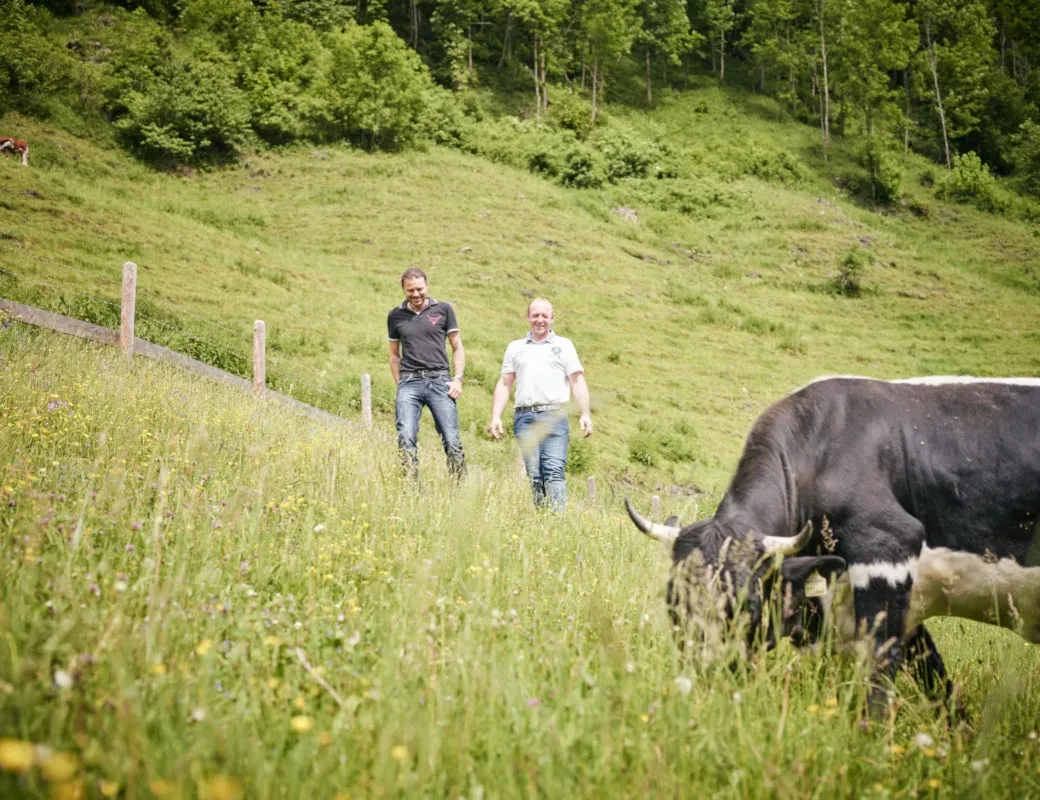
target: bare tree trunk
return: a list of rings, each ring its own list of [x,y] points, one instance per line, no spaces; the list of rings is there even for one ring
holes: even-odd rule
[[[536,33],[533,42],[533,73],[535,86],[536,108],[536,121],[540,121],[542,103],[541,96],[539,74],[539,68],[538,37]]]
[[[909,69],[904,69],[904,77],[906,100],[906,111],[904,123],[904,153],[903,157],[905,161],[908,156],[910,134],[911,114],[911,97],[909,79]]]
[[[765,93],[766,91],[766,73],[765,68],[763,63],[760,67],[760,71],[759,88],[760,92]]]
[[[950,150],[944,110],[937,72],[937,63],[930,33],[931,21],[927,19],[924,22],[924,26],[930,69],[932,74],[938,111],[941,124],[946,164],[948,171],[952,169]]]
[[[473,73],[473,42],[472,25],[471,21],[468,25],[467,58],[468,72]]]
[[[543,43],[543,47],[540,55],[541,61],[541,69],[540,73],[541,87],[541,93],[543,110],[547,113],[549,103],[548,99],[547,80],[547,54]]]
[[[724,82],[725,60],[725,34],[720,32],[719,47],[719,55],[720,59],[719,64],[719,81],[720,85]]]
[[[417,49],[419,40],[419,12],[417,0],[411,0],[410,7],[411,29],[410,34],[410,44],[413,49]]]
[[[651,71],[650,52],[648,47],[645,54],[646,76],[647,100],[647,106],[652,105],[652,82]]]
[[[584,47],[582,51],[581,62],[581,89],[583,92],[585,88],[586,74],[586,52]]]
[[[592,71],[592,92],[591,115],[591,121],[594,123],[596,119],[597,109],[598,68],[598,57],[594,56],[593,58]]]
[[[822,120],[823,134],[823,152],[825,161],[829,160],[830,128],[830,106],[827,50],[825,32],[824,12],[826,0],[816,0],[819,22],[820,47],[822,68],[822,88],[823,110]]]
[[[511,12],[507,17],[506,26],[504,37],[502,52],[498,66],[503,67],[507,62],[511,60],[511,46],[512,24],[513,20]]]

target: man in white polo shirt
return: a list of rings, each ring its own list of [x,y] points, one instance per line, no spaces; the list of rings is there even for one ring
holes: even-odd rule
[[[592,435],[588,390],[581,364],[573,344],[569,339],[556,335],[552,328],[554,317],[552,305],[546,299],[538,298],[531,302],[527,314],[530,330],[526,337],[511,342],[506,351],[499,380],[493,392],[490,434],[499,440],[504,432],[501,417],[509,398],[510,391],[516,383],[514,406],[514,433],[520,444],[527,473],[531,481],[535,505],[541,507],[547,502],[555,512],[563,513],[566,503],[565,473],[569,440],[569,426],[565,406],[572,394],[580,412],[579,426],[585,437]]]

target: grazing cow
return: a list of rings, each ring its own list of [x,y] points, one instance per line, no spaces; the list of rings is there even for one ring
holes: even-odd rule
[[[0,137],[0,152],[9,152],[21,155],[23,166],[28,166],[29,145],[27,140],[8,137]]]
[[[812,637],[794,618],[803,608],[820,609],[816,594],[840,621],[845,635],[872,634],[876,661],[890,677],[906,659],[918,659],[919,678],[946,680],[942,662],[922,624],[930,616],[957,616],[1011,627],[1028,641],[1040,644],[1040,379],[925,378],[891,382],[861,378],[828,378],[814,382],[769,407],[753,426],[735,475],[713,518],[682,527],[650,523],[626,503],[637,528],[671,546],[675,565],[667,596],[675,621],[696,622],[704,636],[734,618],[741,602],[750,616],[750,637],[762,628],[771,636],[761,608],[776,580],[775,555],[787,555],[780,568],[785,598],[783,633]],[[821,579],[840,576],[828,592]]]

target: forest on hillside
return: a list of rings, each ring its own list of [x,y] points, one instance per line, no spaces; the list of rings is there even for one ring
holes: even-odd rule
[[[490,135],[473,127],[490,114],[509,118],[512,128],[496,134],[522,136],[541,126],[567,135],[560,146],[524,154],[525,166],[579,187],[651,173],[668,178],[667,142],[600,142],[594,149],[581,146],[603,121],[605,102],[652,107],[664,92],[707,79],[774,96],[792,116],[819,128],[819,154],[826,160],[835,136],[856,147],[869,178],[869,192],[876,203],[892,202],[898,190],[899,160],[913,149],[948,171],[947,192],[997,212],[1014,205],[993,177],[1002,175],[1019,195],[1040,196],[1040,4],[995,0],[351,0],[126,0],[117,4],[69,0],[6,0],[0,20],[0,113],[11,110],[113,138],[142,158],[161,166],[230,162],[252,147],[344,141],[368,149],[399,149],[428,141],[480,152]],[[603,163],[602,153],[614,149],[619,157]]]

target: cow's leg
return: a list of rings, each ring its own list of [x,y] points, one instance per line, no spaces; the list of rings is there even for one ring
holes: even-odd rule
[[[906,628],[918,558],[925,538],[923,525],[894,503],[874,514],[869,521],[853,520],[843,526],[838,535],[849,569],[850,582],[853,588],[855,613],[858,634],[872,637],[875,660],[879,675],[892,681],[905,659]],[[875,682],[870,695],[872,711],[885,707],[885,689]]]
[[[942,701],[947,711],[947,718],[951,727],[955,722],[967,719],[967,714],[956,698],[953,682],[949,678],[943,661],[929,632],[921,625],[908,637],[906,645],[906,666],[912,670],[918,683],[933,700]]]

